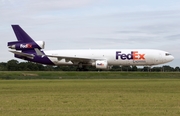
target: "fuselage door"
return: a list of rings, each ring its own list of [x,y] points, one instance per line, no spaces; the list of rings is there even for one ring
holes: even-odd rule
[[[163,62],[162,55],[162,53],[160,53],[156,56],[158,57],[154,57],[154,64],[159,64]]]

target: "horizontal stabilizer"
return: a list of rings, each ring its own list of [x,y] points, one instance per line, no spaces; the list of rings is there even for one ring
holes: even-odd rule
[[[29,54],[17,51],[13,51],[9,50],[11,52],[19,56],[20,56],[32,59],[34,58],[34,55],[33,54]]]

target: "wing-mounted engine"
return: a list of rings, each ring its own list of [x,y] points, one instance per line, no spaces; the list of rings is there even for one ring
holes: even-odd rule
[[[18,41],[16,42],[8,42],[8,47],[12,49],[19,50],[30,50],[36,48],[40,49],[44,49],[45,46],[45,42],[43,41],[41,41],[29,42],[23,43]]]
[[[98,69],[108,69],[109,68],[108,65],[107,61],[104,60],[100,61],[102,60],[97,60],[94,65],[96,65],[94,66]]]

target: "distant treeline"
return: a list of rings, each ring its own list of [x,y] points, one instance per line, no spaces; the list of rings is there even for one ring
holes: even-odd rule
[[[14,60],[10,60],[7,62],[1,62],[0,65],[0,71],[75,71],[77,70],[77,66],[56,66],[44,65],[36,63],[30,62],[20,62],[16,60],[12,59]],[[153,67],[150,69],[147,67],[137,68],[139,67],[133,66],[114,66],[110,69],[108,70],[111,71],[145,71],[162,72],[167,72],[180,71],[180,68],[178,67],[171,67],[167,65],[165,65],[161,67]],[[88,68],[87,66],[87,71],[98,71],[99,69],[94,68],[96,67],[90,66]]]

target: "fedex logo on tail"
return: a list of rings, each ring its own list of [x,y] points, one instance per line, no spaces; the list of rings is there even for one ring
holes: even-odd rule
[[[32,48],[32,45],[30,44],[20,44],[20,48]]]
[[[122,51],[116,51],[116,57],[117,61],[119,58],[123,60],[127,60],[125,59],[130,60],[145,60],[145,54],[139,54],[138,51],[130,51],[132,52],[128,54],[122,53],[120,52]]]

